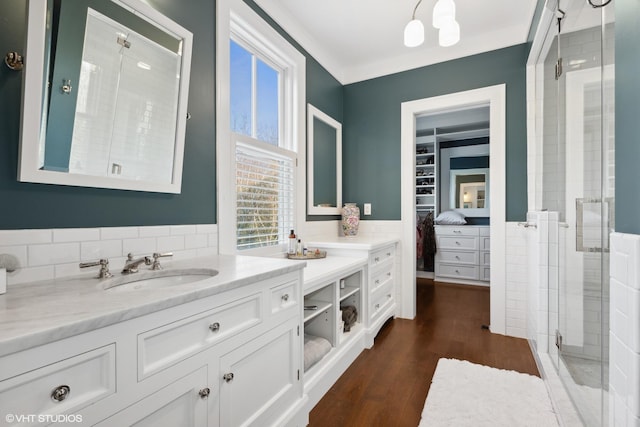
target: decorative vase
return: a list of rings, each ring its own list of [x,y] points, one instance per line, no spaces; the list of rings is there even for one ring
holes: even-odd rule
[[[360,215],[360,211],[358,206],[354,203],[345,203],[345,205],[342,209],[342,228],[344,236],[348,237],[352,237],[357,235],[358,231]]]

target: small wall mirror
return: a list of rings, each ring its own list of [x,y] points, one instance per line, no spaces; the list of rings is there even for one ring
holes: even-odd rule
[[[450,206],[464,214],[466,210],[473,209],[488,209],[489,172],[488,168],[480,169],[462,169],[450,171],[450,188],[449,192],[450,198]]]
[[[192,34],[140,0],[29,0],[28,25],[22,119],[19,172],[19,181],[79,186],[173,193],[180,193],[192,43]]]
[[[490,217],[489,205],[490,185],[489,178],[490,174],[489,163],[489,144],[478,144],[440,149],[440,181],[439,185],[440,197],[440,211],[456,210],[468,217]]]
[[[308,104],[308,148],[307,152],[308,210],[308,215],[337,215],[341,213],[342,197],[342,124],[337,121],[310,104]]]

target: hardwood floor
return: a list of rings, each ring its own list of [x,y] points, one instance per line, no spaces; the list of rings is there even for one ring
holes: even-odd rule
[[[456,358],[498,368],[514,370],[540,376],[526,340],[492,334],[481,326],[489,323],[489,288],[436,283],[427,279],[418,279],[417,290],[417,315],[414,320],[396,319],[389,321],[376,338],[373,348],[362,353],[310,413],[310,427],[361,427],[417,426],[435,369],[439,358]]]

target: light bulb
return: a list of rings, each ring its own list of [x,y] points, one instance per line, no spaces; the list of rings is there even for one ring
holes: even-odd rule
[[[439,45],[443,47],[449,47],[455,45],[460,39],[460,27],[456,20],[451,20],[441,27],[439,31]]]
[[[414,19],[407,24],[404,31],[404,42],[405,46],[410,47],[415,47],[421,45],[424,41],[424,27],[421,21],[417,19]]]
[[[433,10],[433,15],[432,24],[434,28],[440,29],[444,25],[450,20],[455,20],[455,16],[456,10],[455,4],[453,0],[438,0]]]

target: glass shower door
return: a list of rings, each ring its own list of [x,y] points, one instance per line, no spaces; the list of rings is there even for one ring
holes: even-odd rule
[[[611,23],[606,24],[604,9],[593,8],[584,0],[560,0],[556,14],[557,19],[549,29],[546,52],[538,65],[538,71],[543,74],[543,208],[549,210],[549,228],[547,252],[549,295],[549,351],[564,385],[585,424],[597,426],[606,424],[607,419],[609,284],[609,234],[613,226],[613,56]]]

